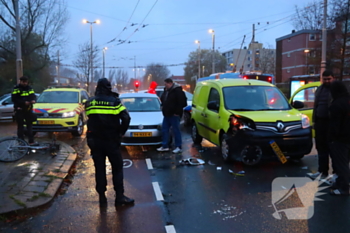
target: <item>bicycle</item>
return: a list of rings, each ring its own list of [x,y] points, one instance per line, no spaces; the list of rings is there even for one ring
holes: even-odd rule
[[[50,153],[53,157],[57,155],[57,152],[60,148],[60,144],[57,144],[56,141],[55,136],[54,136],[51,143],[40,143],[32,145],[28,145],[30,144],[24,140],[17,137],[10,137],[4,138],[0,140],[0,161],[3,162],[13,162],[18,160],[22,158],[26,155],[30,153],[35,153],[37,149],[38,150],[49,150]]]

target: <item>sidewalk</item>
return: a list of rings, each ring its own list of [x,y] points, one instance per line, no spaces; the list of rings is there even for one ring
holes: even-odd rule
[[[49,152],[41,151],[27,155],[18,161],[5,163],[6,162],[0,162],[0,214],[37,207],[46,204],[52,200],[60,187],[77,157],[77,154],[74,149],[64,142],[58,141],[57,142],[60,146],[60,150],[55,157],[52,157]],[[43,142],[45,140],[38,140],[39,142]]]

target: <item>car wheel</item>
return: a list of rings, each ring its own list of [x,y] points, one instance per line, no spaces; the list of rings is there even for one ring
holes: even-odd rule
[[[231,150],[229,146],[229,143],[228,145],[226,138],[225,140],[222,134],[220,137],[220,147],[221,155],[224,161],[228,162],[232,160],[231,157]]]
[[[198,133],[198,131],[195,123],[193,123],[192,126],[192,130],[191,135],[192,139],[195,144],[200,144],[202,141],[203,137],[201,137]]]
[[[189,112],[184,112],[184,117],[183,115],[184,119],[184,125],[186,126],[190,126],[191,124],[191,116]]]
[[[255,145],[247,145],[242,149],[241,154],[242,162],[246,165],[252,166],[258,164],[262,159],[262,151],[260,147]]]
[[[83,133],[84,127],[84,123],[81,116],[79,116],[79,118],[77,128],[76,130],[72,132],[72,135],[75,136],[81,136]]]

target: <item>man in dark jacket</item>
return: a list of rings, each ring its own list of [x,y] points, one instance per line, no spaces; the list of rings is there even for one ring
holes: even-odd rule
[[[322,178],[326,178],[328,176],[329,164],[330,150],[329,145],[329,122],[329,108],[332,99],[330,91],[330,87],[331,83],[334,79],[334,76],[332,72],[327,70],[322,73],[322,84],[317,89],[315,94],[315,98],[312,121],[315,132],[315,139],[316,147],[318,154],[318,172],[313,174],[309,173],[308,175],[312,178],[316,178],[321,175]],[[333,166],[333,172],[337,173],[336,172]]]
[[[349,171],[350,133],[350,97],[346,87],[343,82],[339,81],[335,81],[331,84],[330,89],[333,100],[329,109],[330,115],[330,121],[329,136],[331,144],[330,145],[332,162],[333,162],[338,176],[335,183],[332,187],[330,193],[334,195],[349,195],[350,169]]]
[[[36,101],[36,96],[32,87],[28,85],[28,77],[22,76],[20,79],[20,83],[14,87],[12,94],[12,101],[14,104],[15,117],[17,124],[17,136],[24,140],[24,123],[26,124],[27,130],[28,140],[30,144],[34,144],[34,137],[32,131],[33,111],[32,113],[33,105]]]
[[[133,204],[134,200],[129,198],[124,195],[123,173],[123,161],[120,150],[121,137],[124,135],[128,128],[130,123],[130,117],[127,111],[116,94],[111,91],[111,84],[106,78],[98,79],[95,96],[90,98],[85,104],[86,112],[88,119],[87,125],[88,129],[87,134],[87,141],[90,148],[95,167],[96,190],[99,195],[99,200],[100,204],[106,204],[107,200],[105,193],[107,185],[106,172],[106,155],[108,158],[112,166],[113,183],[114,189],[116,193],[115,206],[127,204]]]
[[[162,129],[162,146],[156,150],[161,151],[169,151],[169,147],[168,145],[169,141],[170,127],[171,127],[174,135],[175,141],[175,148],[172,153],[178,153],[182,152],[182,142],[180,128],[180,122],[183,112],[183,108],[187,106],[187,99],[185,94],[182,89],[182,87],[175,84],[171,78],[164,79],[165,85],[164,91],[161,97],[163,118]]]

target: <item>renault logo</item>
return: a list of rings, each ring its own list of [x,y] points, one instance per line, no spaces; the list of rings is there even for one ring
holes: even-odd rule
[[[46,118],[50,116],[49,115],[48,113],[44,113],[43,116],[44,117]]]
[[[281,122],[277,122],[277,128],[279,132],[282,132],[284,128],[284,124]]]

